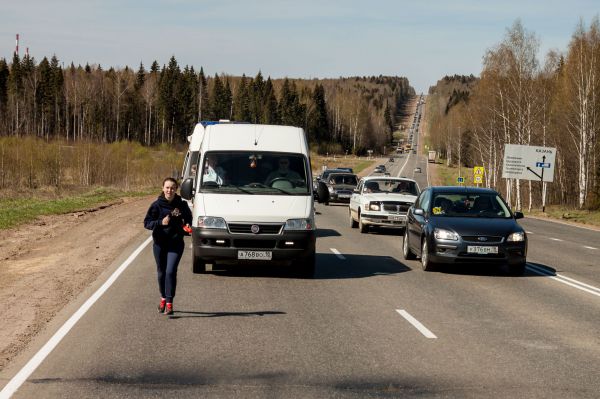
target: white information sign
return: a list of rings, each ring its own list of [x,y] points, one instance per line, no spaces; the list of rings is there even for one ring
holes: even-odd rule
[[[505,144],[505,150],[503,162],[502,177],[507,178],[553,182],[553,178],[556,152],[556,148],[509,144]]]

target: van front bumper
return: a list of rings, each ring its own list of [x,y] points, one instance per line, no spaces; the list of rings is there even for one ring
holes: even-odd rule
[[[316,243],[316,230],[298,231],[284,231],[280,234],[233,234],[226,230],[193,228],[192,234],[193,250],[194,256],[202,259],[208,262],[213,261],[238,261],[238,251],[270,251],[272,255],[271,261],[286,261],[299,259],[311,256],[315,253]]]

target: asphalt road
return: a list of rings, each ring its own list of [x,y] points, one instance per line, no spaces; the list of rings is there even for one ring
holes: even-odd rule
[[[181,260],[175,316],[167,317],[156,312],[157,293],[153,257],[147,246],[100,299],[86,313],[15,394],[14,398],[147,397],[277,398],[456,397],[566,397],[597,398],[600,391],[600,280],[596,259],[600,252],[600,232],[537,220],[522,220],[530,239],[528,266],[524,277],[509,277],[504,269],[481,266],[443,268],[440,272],[423,272],[418,261],[403,261],[401,254],[401,231],[381,229],[365,235],[349,227],[346,205],[318,206],[317,272],[314,279],[299,279],[282,267],[240,266],[203,275],[192,275],[190,251]],[[387,165],[393,173],[411,176],[417,162],[424,162],[412,154]],[[0,375],[2,386],[18,371],[13,366]],[[414,173],[422,188],[426,185],[425,163],[422,174]]]

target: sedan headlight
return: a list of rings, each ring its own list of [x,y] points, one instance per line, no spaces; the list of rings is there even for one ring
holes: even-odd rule
[[[227,229],[227,225],[225,220],[220,217],[204,216],[200,216],[198,219],[198,228],[215,229]]]
[[[313,230],[315,229],[314,220],[310,218],[305,218],[301,219],[288,219],[284,227],[284,230]]]
[[[457,233],[447,230],[438,228],[434,228],[434,238],[439,239],[457,241],[459,237]]]
[[[379,211],[381,210],[381,206],[379,202],[370,202],[369,205],[368,209],[372,211]]]
[[[508,242],[521,242],[525,240],[525,236],[524,232],[514,232],[509,235],[507,239]]]

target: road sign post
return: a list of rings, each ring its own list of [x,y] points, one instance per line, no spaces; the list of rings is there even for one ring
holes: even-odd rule
[[[473,177],[474,183],[478,185],[483,183],[483,178],[485,171],[484,167],[482,166],[475,166],[473,169]]]
[[[556,148],[509,144],[505,144],[505,149],[502,174],[502,178],[511,178],[527,180],[539,180],[542,184],[542,211],[545,212],[545,182],[553,182],[553,177],[556,152]],[[538,173],[535,169],[541,169]]]

